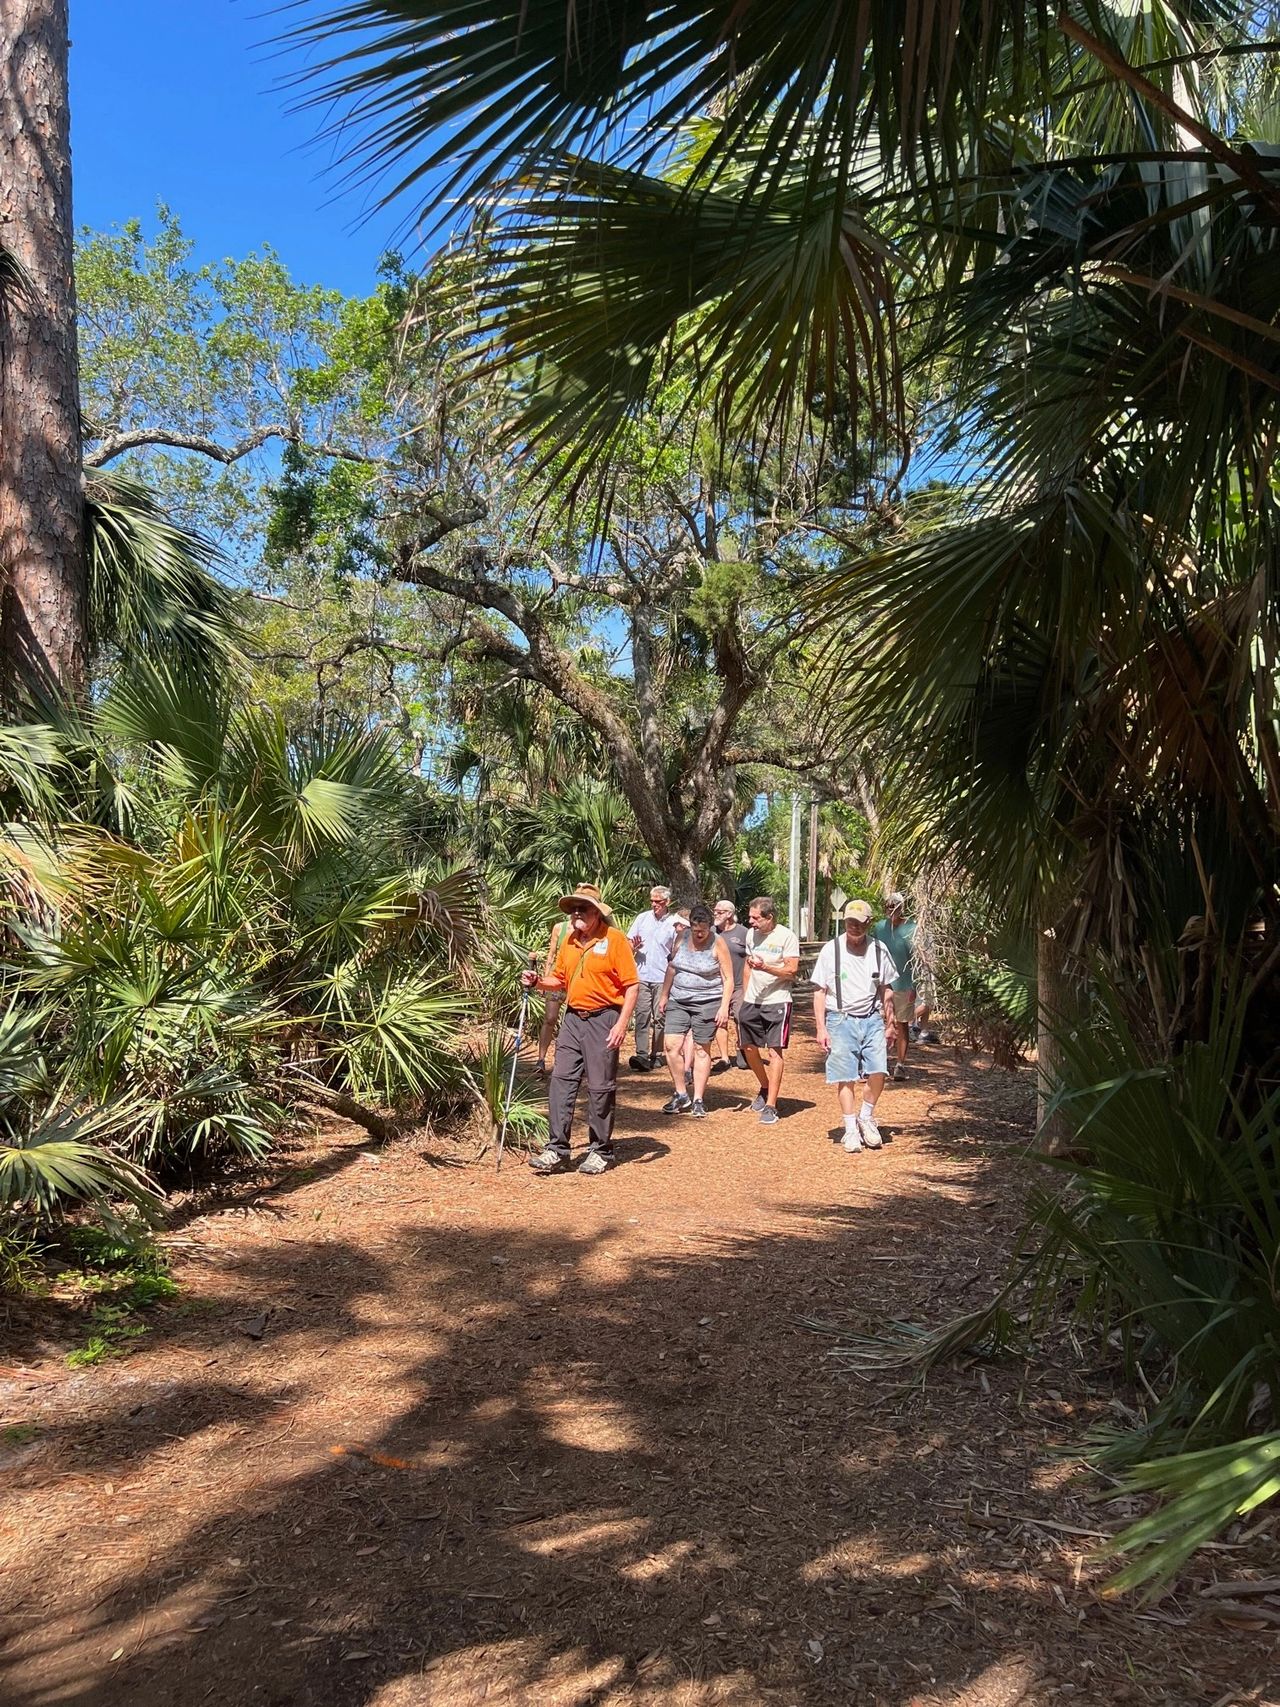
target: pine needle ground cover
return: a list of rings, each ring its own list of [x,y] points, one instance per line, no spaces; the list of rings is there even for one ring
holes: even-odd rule
[[[5,1426],[28,1432],[4,1446],[10,1512],[0,1551],[17,1587],[4,1612],[3,1693],[24,1707],[66,1688],[107,1707],[180,1707],[216,1676],[226,1699],[437,1707],[473,1700],[658,1707],[811,1702],[854,1707],[1061,1707],[1062,1702],[1262,1703],[1278,1670],[1274,1515],[1259,1511],[1195,1557],[1156,1606],[1103,1597],[1098,1545],[1151,1507],[1144,1497],[1076,1478],[1082,1434],[1144,1405],[1119,1356],[1069,1331],[1013,1358],[950,1361],[908,1392],[898,1370],[856,1378],[797,1317],[825,1318],[870,1338],[892,1320],[942,1321],[995,1291],[1024,1223],[1022,1154],[1034,1124],[1032,1081],[923,1047],[914,1080],[885,1092],[883,1153],[846,1157],[808,1027],[799,1027],[781,1102],[785,1143],[762,1144],[737,1072],[714,1077],[705,1122],[663,1118],[654,1076],[623,1078],[618,1169],[599,1180],[537,1180],[422,1127],[383,1147],[341,1123],[251,1168],[238,1188],[188,1199],[165,1247],[187,1311],[162,1306],[130,1355],[76,1374],[62,1360],[74,1338],[15,1308],[1,1393]]]

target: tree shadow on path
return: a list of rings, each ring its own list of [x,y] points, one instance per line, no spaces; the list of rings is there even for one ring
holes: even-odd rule
[[[841,1174],[842,1202],[780,1191],[757,1206],[765,1225],[740,1231],[704,1221],[687,1232],[654,1229],[624,1184],[657,1168],[619,1169],[586,1219],[568,1192],[593,1189],[578,1179],[460,1183],[452,1217],[403,1219],[381,1228],[376,1247],[345,1231],[237,1249],[234,1302],[201,1324],[184,1378],[157,1335],[157,1377],[120,1370],[88,1407],[50,1423],[22,1475],[21,1506],[45,1518],[42,1536],[7,1548],[17,1590],[6,1607],[0,1693],[11,1707],[187,1707],[203,1701],[318,1707],[454,1707],[455,1703],[961,1703],[983,1706],[1123,1698],[1097,1685],[1110,1649],[1095,1603],[1055,1566],[1035,1575],[1004,1533],[972,1521],[972,1487],[993,1487],[1014,1510],[1051,1516],[1059,1507],[1043,1475],[1050,1422],[1027,1417],[1028,1391],[1062,1373],[1014,1366],[947,1370],[918,1397],[842,1375],[798,1319],[834,1309],[869,1328],[990,1281],[1007,1247],[1008,1220],[989,1215],[1010,1152],[1002,1140],[957,1168],[923,1148],[909,1183]],[[1141,1700],[1188,1701],[1169,1677],[1169,1635],[1127,1619],[1118,1633]],[[642,1111],[630,1125],[646,1164],[669,1161]],[[237,1332],[247,1299],[263,1305],[268,1323],[257,1342]],[[458,1225],[468,1188],[502,1220]],[[1237,1648],[1227,1668],[1239,1681],[1251,1663]],[[167,1337],[192,1348],[191,1328],[174,1323]],[[817,1143],[821,1169],[849,1161]]]

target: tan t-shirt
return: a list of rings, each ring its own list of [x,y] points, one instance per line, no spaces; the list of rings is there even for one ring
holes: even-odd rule
[[[788,1004],[792,999],[794,979],[780,979],[771,968],[759,969],[747,967],[744,987],[743,1002],[768,1006]],[[784,960],[799,960],[800,946],[797,935],[786,926],[776,924],[765,934],[750,929],[747,934],[747,954],[761,954],[767,961],[780,965]]]

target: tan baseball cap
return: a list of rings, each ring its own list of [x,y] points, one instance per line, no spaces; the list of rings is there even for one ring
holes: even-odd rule
[[[864,900],[856,899],[848,903],[843,910],[842,917],[845,921],[853,920],[870,924],[874,916],[871,906]]]

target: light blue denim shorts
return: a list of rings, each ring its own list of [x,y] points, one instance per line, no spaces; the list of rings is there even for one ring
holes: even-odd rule
[[[826,1013],[826,1025],[831,1041],[831,1049],[826,1061],[826,1083],[833,1084],[861,1080],[874,1073],[885,1073],[887,1069],[886,1041],[883,1014],[878,1011],[864,1018],[833,1012]]]

